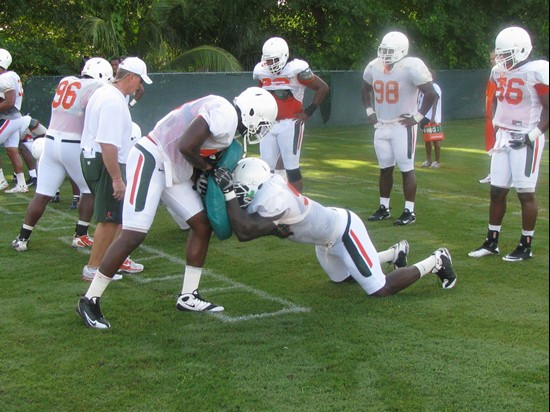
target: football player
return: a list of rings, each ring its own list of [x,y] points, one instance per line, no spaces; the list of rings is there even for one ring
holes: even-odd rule
[[[390,196],[393,185],[393,173],[396,163],[402,174],[405,203],[403,212],[399,218],[394,221],[394,225],[407,225],[415,222],[416,216],[414,205],[417,186],[414,168],[414,161],[417,132],[417,124],[421,122],[433,104],[437,94],[432,83],[432,75],[422,60],[414,57],[408,57],[409,41],[403,33],[393,31],[384,36],[378,49],[378,57],[369,63],[363,72],[363,101],[369,121],[374,127],[374,146],[380,169],[379,185],[380,197],[380,205],[377,211],[367,219],[371,222],[390,218]],[[416,106],[419,90],[424,96],[421,107]]]
[[[272,234],[297,242],[315,245],[316,256],[321,266],[333,282],[342,282],[351,277],[361,286],[368,295],[379,297],[391,295],[409,286],[425,275],[431,273],[437,274],[444,289],[451,289],[456,283],[457,277],[452,266],[451,256],[446,248],[439,248],[431,256],[407,268],[408,241],[401,241],[388,249],[378,253],[375,248],[361,219],[352,211],[340,208],[325,207],[299,193],[279,176],[271,173],[267,164],[258,158],[245,158],[238,163],[232,175],[227,169],[220,168],[214,171],[214,178],[225,194],[228,212],[233,230],[241,242]],[[391,263],[396,269],[387,275],[382,272],[381,263]]]
[[[313,73],[307,62],[297,59],[289,60],[289,49],[285,40],[278,37],[272,37],[265,42],[262,49],[262,61],[255,66],[253,73],[253,78],[258,81],[261,87],[273,94],[277,102],[278,108],[277,121],[272,129],[260,143],[260,157],[267,162],[272,170],[276,170],[277,160],[281,158],[288,180],[298,191],[302,193],[303,185],[300,167],[300,156],[304,130],[304,124],[312,115],[325,98],[329,90],[328,85],[319,77]],[[311,104],[303,109],[304,92],[306,88],[312,89],[315,93]]]
[[[90,247],[94,241],[88,236],[88,230],[93,212],[93,196],[84,178],[80,162],[80,144],[83,127],[85,108],[94,91],[103,86],[112,79],[112,70],[110,64],[102,58],[95,57],[88,60],[82,70],[81,77],[72,76],[64,77],[58,84],[52,103],[51,116],[48,129],[46,133],[43,152],[40,157],[38,175],[43,177],[38,180],[35,195],[29,205],[19,234],[12,243],[12,247],[17,251],[26,251],[34,228],[42,216],[48,203],[56,194],[61,184],[67,175],[75,182],[82,195],[79,208],[79,218],[72,241],[72,247]]]
[[[30,116],[22,116],[20,112],[24,93],[22,84],[19,75],[13,71],[7,71],[12,62],[12,56],[6,49],[0,49],[0,144],[4,145],[7,154],[13,166],[17,183],[12,189],[4,191],[7,193],[25,193],[29,191],[25,180],[22,160],[18,149],[21,135],[29,126],[32,120]],[[0,190],[4,190],[9,186],[5,178],[2,168],[2,162],[0,158]]]
[[[492,121],[496,131],[496,140],[492,150],[490,176],[491,183],[488,232],[484,243],[477,249],[470,252],[469,256],[477,258],[499,253],[498,239],[506,207],[506,198],[510,188],[514,186],[521,205],[522,215],[522,229],[519,243],[513,251],[504,256],[503,260],[511,262],[523,261],[532,257],[531,245],[538,212],[535,193],[541,158],[545,142],[544,132],[548,129],[549,109],[549,65],[547,60],[529,60],[532,47],[530,36],[522,27],[509,27],[499,33],[495,41],[495,55],[496,65],[492,68],[490,80],[496,87],[495,98],[496,110]]]
[[[77,310],[87,326],[105,330],[111,326],[101,313],[99,305],[100,298],[125,257],[142,243],[153,222],[160,200],[174,213],[190,228],[186,249],[186,264],[182,288],[176,303],[177,310],[199,312],[223,312],[223,307],[210,302],[201,297],[198,290],[212,230],[200,194],[192,188],[194,168],[211,174],[215,167],[209,160],[212,155],[219,153],[230,146],[237,130],[248,141],[257,141],[272,126],[277,114],[277,106],[274,98],[266,91],[256,86],[246,90],[235,98],[233,105],[223,97],[210,95],[188,102],[173,110],[160,120],[149,134],[138,141],[128,155],[127,170],[128,187],[124,197],[122,232],[108,249],[96,275],[85,296],[78,303]]]

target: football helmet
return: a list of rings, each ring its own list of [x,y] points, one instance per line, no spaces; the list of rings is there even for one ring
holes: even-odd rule
[[[530,36],[523,28],[517,27],[510,27],[501,31],[497,36],[495,42],[495,63],[501,68],[505,70],[510,70],[516,66],[519,63],[527,59],[532,50],[532,46]]]
[[[258,144],[263,137],[272,127],[277,116],[278,110],[277,104],[275,98],[267,91],[259,87],[249,87],[234,99],[234,104],[240,111],[241,122],[246,128],[243,134],[243,139],[250,144]]]
[[[10,53],[7,50],[0,48],[0,67],[5,69],[6,70],[8,69],[12,62],[12,57]]]
[[[82,76],[87,76],[91,77],[95,79],[102,80],[106,82],[111,82],[113,78],[113,72],[111,64],[106,60],[102,58],[98,57],[93,57],[86,61],[81,73]]]
[[[233,172],[233,184],[236,196],[237,196],[242,207],[246,208],[253,199],[256,193],[262,184],[270,178],[271,174],[270,168],[266,162],[258,158],[251,157],[242,159],[238,162]]]
[[[289,56],[289,49],[287,44],[285,40],[279,37],[274,37],[267,40],[264,44],[262,48],[262,60],[272,74],[279,74],[286,64],[288,60]]]
[[[383,38],[378,49],[378,58],[384,63],[388,65],[395,63],[403,58],[408,54],[409,44],[408,38],[401,32],[394,31],[386,34]]]

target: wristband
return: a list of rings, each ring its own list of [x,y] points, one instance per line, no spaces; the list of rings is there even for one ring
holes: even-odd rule
[[[528,133],[528,137],[531,142],[534,142],[537,138],[543,134],[543,132],[537,127],[536,127]]]
[[[307,108],[302,111],[308,115],[309,118],[314,113],[318,106],[317,104],[313,103],[311,103]]]
[[[419,112],[413,116],[413,119],[417,122],[415,123],[420,123],[420,121],[426,116],[424,115]]]
[[[232,190],[229,192],[224,194],[225,200],[227,202],[228,202],[233,199],[236,198],[236,195],[234,190]]]
[[[376,112],[374,110],[372,107],[367,107],[366,109],[366,113],[368,117],[369,117]]]
[[[129,104],[130,107],[133,107],[137,102],[138,101],[134,98]]]

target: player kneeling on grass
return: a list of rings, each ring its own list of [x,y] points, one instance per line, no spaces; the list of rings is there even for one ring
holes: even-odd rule
[[[407,287],[428,273],[435,273],[439,278],[444,289],[453,288],[457,278],[452,266],[451,256],[446,248],[439,248],[430,257],[407,268],[408,242],[404,240],[381,252],[376,251],[363,223],[357,215],[349,210],[339,208],[325,207],[299,193],[278,175],[271,174],[269,166],[259,158],[247,158],[240,161],[232,175],[228,170],[221,168],[214,170],[214,178],[224,193],[232,228],[240,241],[248,241],[263,236],[272,234],[301,243],[313,244],[320,264],[333,282],[341,282],[352,276],[369,295],[380,297],[391,295]],[[394,265],[395,270],[385,276],[380,263],[390,263]]]
[[[198,292],[199,285],[212,231],[200,194],[193,189],[192,176],[195,168],[209,173],[216,168],[207,160],[215,153],[223,151],[231,145],[237,130],[246,139],[254,139],[259,141],[275,120],[277,113],[276,100],[267,92],[255,86],[246,90],[234,99],[234,106],[223,97],[211,95],[188,102],[170,112],[157,123],[153,131],[138,141],[130,151],[126,167],[128,187],[125,191],[121,234],[109,247],[86,295],[79,300],[76,310],[87,326],[105,330],[111,326],[101,313],[99,305],[100,298],[125,258],[142,243],[153,222],[159,204],[161,200],[190,227],[186,248],[186,265],[181,293],[177,299],[176,306],[178,310],[198,312],[222,312],[224,308],[202,298]]]

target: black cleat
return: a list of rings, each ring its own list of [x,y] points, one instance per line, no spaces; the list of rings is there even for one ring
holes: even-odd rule
[[[516,248],[516,249],[502,258],[505,261],[512,262],[516,262],[526,260],[532,258],[532,253],[531,248],[520,243]]]
[[[376,212],[368,218],[368,221],[380,221],[386,219],[390,217],[390,209],[385,207],[384,205],[380,205]]]
[[[411,212],[409,209],[405,208],[403,212],[399,218],[398,219],[394,221],[394,225],[400,225],[398,226],[404,225],[408,225],[414,223],[416,220],[416,216],[415,212]]]
[[[79,301],[76,307],[76,311],[83,320],[86,326],[98,329],[106,329],[110,328],[110,324],[103,316],[101,312],[99,304],[100,298],[98,297],[93,297],[89,299],[83,296]]]

